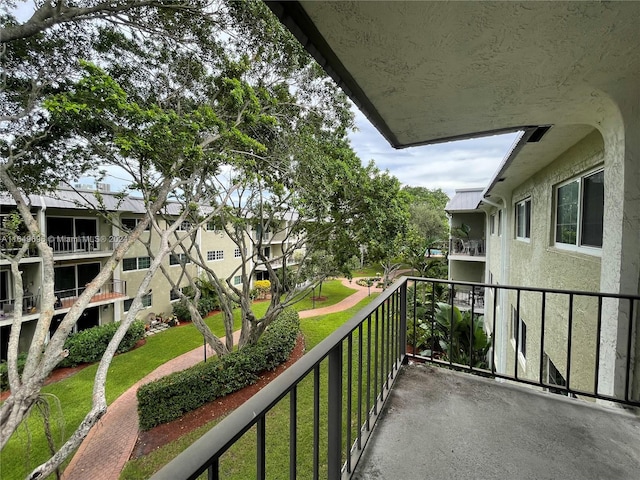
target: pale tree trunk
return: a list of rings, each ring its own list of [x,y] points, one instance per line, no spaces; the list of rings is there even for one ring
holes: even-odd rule
[[[10,395],[0,408],[0,450],[4,447],[13,433],[39,396],[45,380],[61,360],[65,357],[64,344],[75,323],[103,284],[111,277],[113,271],[131,245],[136,241],[148,223],[149,216],[139,223],[124,242],[116,248],[99,273],[88,285],[72,306],[48,344],[44,345],[54,311],[54,296],[53,253],[41,234],[21,194],[4,169],[0,168],[0,177],[18,205],[18,209],[31,234],[38,237],[38,247],[43,257],[44,281],[41,313],[22,377],[22,381],[16,389],[11,389]],[[171,179],[166,179],[158,191],[158,196],[148,210],[152,214],[162,206],[171,187]],[[94,403],[97,407],[89,415],[102,415],[103,410],[94,393]],[[105,372],[113,356],[103,359],[106,363]],[[128,324],[119,337],[121,339],[128,328]],[[88,420],[87,425],[95,423],[99,416],[92,421]],[[81,438],[87,435],[80,432]]]
[[[50,459],[33,470],[27,478],[32,479],[43,478],[54,472],[62,463],[68,455],[77,449],[91,429],[106,412],[107,408],[105,387],[108,370],[112,360],[121,342],[142,306],[141,298],[145,295],[148,290],[153,277],[161,266],[164,259],[171,250],[168,241],[168,233],[161,238],[160,247],[141,283],[136,294],[134,301],[124,320],[119,325],[105,352],[100,361],[94,380],[92,409],[88,412],[81,424],[72,435],[58,450]]]

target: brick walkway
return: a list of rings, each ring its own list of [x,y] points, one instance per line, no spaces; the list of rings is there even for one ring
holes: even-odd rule
[[[138,437],[137,389],[144,384],[173,372],[185,369],[201,361],[204,356],[201,346],[162,365],[131,387],[111,404],[103,417],[90,431],[62,475],[63,480],[113,480],[118,479],[121,471],[131,455]],[[342,311],[354,306],[368,295],[368,288],[357,285],[355,280],[351,283],[345,279],[343,285],[356,289],[355,293],[334,305],[300,312],[300,317],[305,318]],[[240,331],[234,333],[234,344],[238,341]],[[370,292],[376,292],[381,290],[373,287]],[[214,354],[208,346],[208,356]]]

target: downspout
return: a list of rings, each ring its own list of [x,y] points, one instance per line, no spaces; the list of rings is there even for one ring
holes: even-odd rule
[[[500,347],[496,351],[496,371],[500,373],[506,373],[507,361],[506,350],[508,347],[508,319],[507,296],[498,290],[498,309],[496,323],[497,336],[500,340]],[[498,227],[501,233],[500,244],[501,251],[499,268],[500,274],[500,279],[503,284],[508,284],[507,278],[508,274],[509,245],[507,233],[507,219],[506,208],[507,202],[503,197],[496,195],[500,200],[501,204],[485,198],[481,201],[500,210],[504,210],[501,216],[502,223]],[[486,281],[489,283],[489,271],[484,272],[487,277]],[[486,255],[490,257],[491,252],[490,247],[487,250]],[[493,332],[494,338],[496,337],[496,332]]]

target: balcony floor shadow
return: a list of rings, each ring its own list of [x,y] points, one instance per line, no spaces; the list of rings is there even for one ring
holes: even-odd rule
[[[637,413],[595,404],[432,366],[410,364],[402,369],[353,477],[359,480],[406,479],[557,479],[569,480],[600,479],[638,479],[640,470],[640,418]]]

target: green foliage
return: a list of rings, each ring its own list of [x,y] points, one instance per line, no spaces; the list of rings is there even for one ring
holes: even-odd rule
[[[486,356],[491,345],[491,341],[484,329],[484,316],[477,316],[472,320],[470,311],[461,312],[458,308],[447,303],[438,302],[436,310],[435,321],[440,330],[439,344],[447,360],[449,359],[455,363],[481,368],[487,368]]]
[[[295,344],[299,329],[298,313],[291,309],[286,309],[269,326],[256,344],[205,363],[199,364],[186,370],[169,375],[158,380],[144,385],[138,391],[138,408],[141,429],[147,430],[157,425],[168,422],[206,403],[256,382],[261,372],[271,370],[288,358]]]
[[[4,391],[9,389],[8,371],[8,367],[7,362],[3,360],[4,361],[0,361],[0,391]],[[21,374],[23,370],[26,363],[27,355],[26,353],[19,353],[17,361],[18,373]]]
[[[109,343],[113,337],[119,325],[118,323],[113,322],[103,325],[90,328],[69,336],[63,347],[69,351],[68,356],[58,365],[61,367],[70,367],[85,363],[91,363],[99,361],[102,357]],[[123,353],[132,349],[138,341],[144,338],[145,329],[143,321],[134,321],[123,338],[117,350],[117,353]]]

